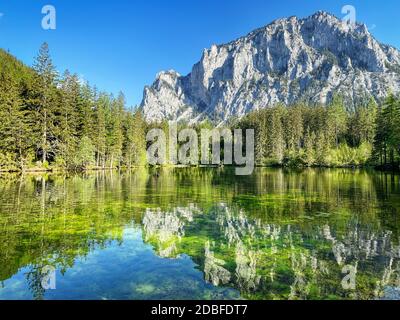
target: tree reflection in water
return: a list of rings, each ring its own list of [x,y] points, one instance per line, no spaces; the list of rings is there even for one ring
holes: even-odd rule
[[[230,169],[162,169],[158,171],[141,169],[131,173],[97,173],[80,176],[0,176],[0,278],[6,290],[10,288],[24,269],[27,288],[35,299],[49,298],[40,285],[40,270],[43,265],[53,265],[62,277],[68,270],[74,271],[78,260],[125,243],[124,231],[133,226],[142,232],[143,246],[149,243],[158,257],[168,260],[176,260],[183,256],[189,257],[203,274],[203,281],[215,287],[235,288],[243,298],[254,299],[372,299],[396,295],[400,286],[400,258],[399,231],[400,189],[398,176],[374,172],[347,170],[321,170],[287,171],[276,169],[258,169],[254,175],[247,177],[236,177]],[[356,268],[356,290],[346,290],[342,287],[343,269],[347,264]],[[151,279],[157,270],[149,269],[144,261],[141,269],[134,271]],[[162,276],[166,279],[177,277],[172,273],[165,272]],[[90,282],[96,282],[97,270],[93,270]],[[118,290],[127,291],[122,283]],[[173,295],[165,297],[174,299]]]

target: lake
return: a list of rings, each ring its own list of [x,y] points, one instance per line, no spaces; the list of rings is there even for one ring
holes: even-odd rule
[[[232,169],[208,169],[204,168],[166,169],[140,169],[130,172],[98,172],[82,175],[28,175],[24,177],[9,175],[0,175],[0,299],[285,299],[372,299],[396,297],[400,283],[400,176],[372,171],[341,169],[310,169],[299,171],[259,168],[250,176],[235,176]],[[51,275],[51,288],[43,286],[46,275]]]

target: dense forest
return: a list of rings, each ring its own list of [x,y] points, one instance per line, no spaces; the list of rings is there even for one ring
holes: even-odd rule
[[[161,127],[168,131],[168,123],[156,124],[146,124],[138,108],[128,108],[122,92],[116,97],[81,82],[78,76],[67,71],[59,75],[52,61],[47,43],[40,48],[33,67],[29,68],[4,51],[0,50],[0,156],[0,171],[13,171],[67,169],[79,170],[129,167],[146,164],[146,133],[150,128]],[[400,98],[391,95],[379,106],[373,99],[354,108],[347,108],[343,99],[337,95],[327,106],[300,104],[287,107],[279,105],[250,113],[245,118],[230,122],[230,128],[254,128],[256,135],[256,159],[258,165],[319,166],[352,166],[369,165],[400,168]],[[199,133],[202,128],[213,128],[211,122],[204,122],[195,127]]]
[[[357,166],[364,165],[387,166],[395,166],[399,164],[400,146],[400,101],[392,95],[379,107],[373,99],[362,105],[357,106],[354,111],[349,111],[341,97],[337,96],[326,106],[300,104],[288,107],[278,105],[272,108],[260,110],[252,113],[239,121],[238,126],[244,128],[254,128],[256,132],[256,158],[259,165],[311,166]]]
[[[0,170],[9,171],[30,169],[39,170],[54,168],[74,169],[95,167],[100,168],[108,168],[126,166],[145,162],[145,125],[140,112],[126,109],[124,94],[120,94],[116,97],[103,92],[98,92],[95,88],[81,82],[78,76],[67,71],[60,77],[57,72],[50,56],[48,46],[45,42],[41,47],[33,68],[28,68],[4,51],[0,51],[0,126]]]

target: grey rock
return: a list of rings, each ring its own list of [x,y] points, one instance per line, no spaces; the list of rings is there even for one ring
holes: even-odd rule
[[[301,20],[296,17],[280,19],[241,38],[223,45],[214,45],[209,49],[205,49],[201,59],[187,76],[182,76],[173,70],[159,73],[155,82],[150,86],[145,88],[141,107],[147,121],[178,120],[198,122],[207,118],[217,122],[226,122],[232,117],[242,117],[250,111],[273,106],[278,103],[289,105],[300,101],[325,104],[329,102],[335,93],[341,94],[345,99],[349,108],[353,108],[356,104],[371,98],[380,101],[390,92],[396,93],[400,91],[400,52],[393,47],[379,43],[370,33],[364,24],[351,24],[341,21],[336,17],[322,11]]]

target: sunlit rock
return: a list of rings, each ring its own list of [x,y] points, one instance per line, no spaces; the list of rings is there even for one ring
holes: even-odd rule
[[[324,12],[319,12],[302,20],[295,17],[277,20],[238,39],[224,45],[214,45],[209,49],[205,49],[201,59],[187,76],[181,76],[176,71],[160,72],[153,84],[145,89],[141,107],[147,121],[175,120],[187,120],[195,123],[208,117],[218,122],[224,122],[233,116],[241,117],[250,111],[271,106],[278,103],[291,104],[298,101],[306,101],[320,103],[329,102],[335,92],[343,95],[348,104],[349,108],[371,96],[378,100],[386,97],[389,92],[397,93],[400,89],[400,52],[393,47],[379,43],[362,23],[351,27],[334,16]]]

